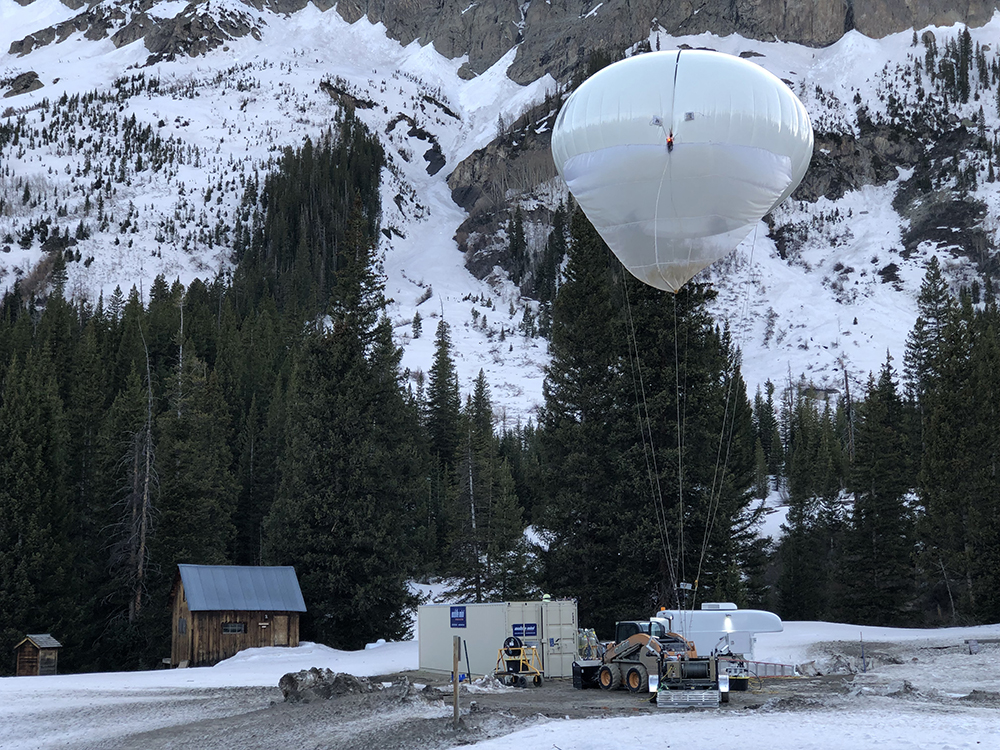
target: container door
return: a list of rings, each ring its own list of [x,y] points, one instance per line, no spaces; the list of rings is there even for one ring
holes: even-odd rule
[[[288,621],[289,619],[287,615],[277,615],[273,617],[272,625],[273,646],[289,646],[288,627]]]
[[[574,602],[556,601],[543,604],[545,628],[544,638],[545,652],[545,677],[572,677],[572,666],[576,654],[578,630],[576,606]]]

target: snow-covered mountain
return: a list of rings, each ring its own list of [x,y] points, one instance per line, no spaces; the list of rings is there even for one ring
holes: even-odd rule
[[[247,181],[273,168],[282,150],[322,133],[346,98],[385,146],[389,163],[383,174],[383,244],[393,322],[411,372],[430,368],[435,321],[442,316],[450,323],[463,392],[483,368],[505,424],[527,420],[540,402],[546,342],[516,332],[525,308],[533,306],[499,269],[472,276],[454,238],[467,213],[454,202],[446,177],[497,137],[498,123],[508,123],[561,86],[549,74],[521,86],[508,75],[518,53],[516,42],[479,76],[470,73],[468,54],[448,59],[423,39],[401,44],[365,16],[349,24],[335,9],[306,4],[250,6],[238,0],[99,2],[75,9],[57,0],[0,1],[0,270],[0,290],[20,279],[23,289],[44,295],[46,260],[54,249],[68,254],[70,293],[92,299],[117,287],[146,289],[158,274],[185,282],[228,270],[231,235]],[[1000,194],[986,178],[987,166],[964,141],[929,162],[980,175],[961,195],[973,205],[971,220],[952,215],[915,232],[916,208],[931,203],[921,196],[903,206],[899,198],[936,142],[922,142],[916,127],[897,137],[891,125],[935,97],[927,74],[915,69],[927,49],[909,30],[874,41],[853,30],[826,48],[708,34],[673,37],[657,26],[630,48],[706,47],[749,57],[790,83],[811,114],[817,133],[817,156],[807,184],[729,258],[706,272],[721,292],[714,313],[733,327],[744,352],[744,373],[751,389],[768,378],[779,384],[802,374],[821,387],[841,388],[844,369],[857,385],[891,353],[900,362],[927,256],[937,252],[956,284],[972,280],[993,255],[1000,210]],[[992,139],[999,126],[995,74],[988,72],[967,103],[930,109],[939,127]],[[508,199],[553,206],[566,195],[564,186],[549,182]],[[1000,19],[996,17],[971,36],[991,67]],[[960,28],[928,28],[941,55]],[[544,226],[527,234],[534,252],[545,244]],[[414,338],[412,322],[416,311],[423,317],[422,336]],[[946,177],[934,177],[933,190],[950,192]],[[980,257],[970,254],[968,236],[973,228]]]

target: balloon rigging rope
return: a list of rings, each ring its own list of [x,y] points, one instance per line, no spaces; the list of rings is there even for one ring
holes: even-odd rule
[[[623,279],[628,318],[631,337],[630,354],[633,364],[633,376],[640,430],[657,523],[673,595],[677,596],[678,577],[668,527],[667,511],[664,505],[651,423],[645,391],[627,279]],[[673,145],[673,129],[668,130],[662,118],[654,115],[653,124],[659,124],[665,134],[667,151],[654,205],[653,239],[655,263],[659,265],[658,228],[658,216],[663,187],[670,164],[670,155]],[[683,513],[681,459],[681,440],[680,408],[678,403],[677,408],[679,521],[678,525],[679,547],[678,561],[683,575]],[[680,52],[678,51],[675,65],[669,117],[672,121]],[[674,312],[674,333],[675,363],[679,362],[676,337],[677,329],[675,297]],[[675,383],[678,396],[680,392],[679,376],[675,367]],[[673,195],[671,191],[670,198],[673,205]]]
[[[729,435],[726,441],[726,425],[729,416],[736,379],[732,371],[728,379],[723,420],[720,433],[716,464],[710,496],[708,521],[706,524],[696,579],[700,578],[711,534],[718,514],[723,486],[731,453],[736,420],[734,403],[732,418],[729,422]],[[759,222],[755,227],[751,246],[748,272],[743,281],[743,297],[740,307],[740,317],[737,329],[737,338],[733,351],[737,352],[741,350],[746,318],[748,314],[749,306],[750,276],[752,271],[755,246]],[[692,601],[692,610],[697,596],[697,588]],[[723,448],[725,444],[724,460],[723,458]],[[726,365],[735,365],[734,361]]]
[[[684,513],[683,490],[683,423],[681,405],[680,363],[678,337],[677,308],[677,293],[673,297],[674,348],[675,362],[675,401],[677,445],[678,512],[678,540],[681,578],[684,578]]]
[[[647,468],[647,473],[653,498],[658,530],[661,538],[661,545],[668,569],[672,590],[676,592],[677,580],[670,540],[667,530],[667,521],[656,458],[655,448],[639,355],[637,339],[628,289],[628,280],[623,278],[629,328],[631,336],[630,345],[630,358],[632,362],[633,383],[636,393],[637,413]]]

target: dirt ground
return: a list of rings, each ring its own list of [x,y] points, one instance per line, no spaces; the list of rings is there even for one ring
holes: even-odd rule
[[[372,681],[426,685],[421,691],[390,688],[380,692],[339,696],[329,700],[297,705],[283,702],[280,690],[231,689],[224,698],[216,691],[195,691],[186,699],[188,719],[183,723],[86,745],[93,749],[130,748],[179,748],[286,747],[347,750],[441,748],[469,744],[515,731],[531,724],[550,720],[630,716],[661,712],[647,695],[573,688],[571,680],[547,680],[542,687],[480,692],[460,692],[461,719],[459,728],[454,728],[450,686],[438,675],[412,672],[376,677]],[[731,701],[717,710],[736,711],[759,708],[776,699],[792,703],[835,692],[847,692],[848,679],[840,676],[790,680],[772,679],[755,683],[751,691],[731,693]],[[199,706],[213,714],[199,719],[189,715]]]
[[[310,750],[436,749],[476,743],[543,722],[573,719],[648,715],[668,711],[649,702],[649,695],[574,689],[570,680],[547,680],[541,687],[470,690],[462,686],[460,727],[454,727],[450,687],[442,675],[410,672],[371,678],[389,687],[370,693],[347,694],[308,703],[286,703],[278,687],[195,690],[132,695],[117,705],[113,696],[64,716],[57,711],[38,716],[32,730],[48,740],[58,737],[61,725],[73,724],[73,741],[62,744],[41,741],[39,747],[68,746],[98,750],[125,748],[192,748],[218,750],[234,748],[303,748]],[[944,647],[935,643],[880,644],[862,654],[855,643],[816,644],[814,661],[802,666],[812,677],[753,679],[747,692],[731,692],[730,702],[716,709],[690,708],[670,711],[770,712],[857,711],[877,700],[911,711],[995,711],[1000,725],[1000,685],[997,680],[1000,646],[973,655],[958,645]]]

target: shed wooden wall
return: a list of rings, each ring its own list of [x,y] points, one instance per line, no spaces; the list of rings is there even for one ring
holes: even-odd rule
[[[171,666],[175,667],[185,661],[191,666],[203,666],[212,665],[247,648],[277,646],[297,647],[299,643],[299,612],[198,611],[190,612],[182,583],[178,578],[173,599],[172,618]],[[245,623],[246,633],[223,633],[223,623]],[[186,623],[186,633],[179,633],[182,618]]]
[[[38,649],[31,641],[26,641],[18,647],[16,655],[16,676],[22,676],[53,675],[57,674],[58,649],[52,648]]]
[[[183,585],[178,575],[172,602],[172,630],[171,653],[171,666],[175,667],[184,661],[191,662],[192,622],[191,613],[188,607]],[[180,632],[182,620],[184,624],[183,630],[186,632]]]
[[[295,647],[299,645],[299,613],[291,612],[201,611],[192,613],[192,658],[190,663],[194,666],[209,665],[230,657],[242,650],[248,648],[284,645]],[[247,633],[223,633],[223,623],[245,623]],[[287,643],[275,643],[276,629],[274,625],[287,622]]]
[[[39,659],[39,653],[37,648],[30,642],[25,642],[18,647],[16,657],[16,676],[27,676],[38,675]]]

